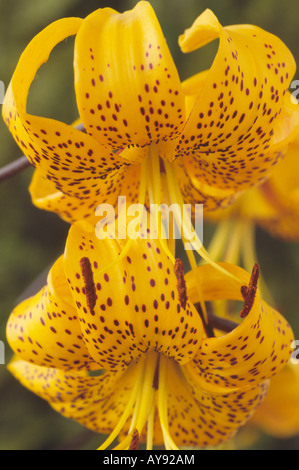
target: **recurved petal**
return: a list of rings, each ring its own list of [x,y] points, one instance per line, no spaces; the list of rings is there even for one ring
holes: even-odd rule
[[[297,241],[299,238],[299,179],[298,172],[299,150],[298,139],[288,146],[287,154],[275,167],[271,175],[263,184],[245,191],[237,201],[226,210],[221,209],[206,214],[208,219],[212,221],[219,221],[229,216],[233,218],[249,220],[259,225],[273,236],[291,241]]]
[[[3,117],[18,145],[33,165],[40,168],[45,177],[55,184],[56,189],[68,195],[87,199],[96,194],[99,175],[105,174],[112,169],[116,169],[124,164],[124,160],[116,154],[112,154],[85,132],[77,128],[58,121],[29,114],[26,111],[27,98],[30,86],[39,67],[45,62],[54,47],[68,36],[76,34],[82,22],[80,18],[66,18],[54,22],[42,31],[32,40],[24,51],[20,58],[7,91],[2,109]]]
[[[180,363],[184,363],[191,359],[200,346],[202,331],[202,324],[194,307],[187,302],[183,306],[177,287],[177,281],[173,265],[155,239],[149,241],[145,239],[129,240],[129,249],[125,255],[119,257],[125,244],[125,240],[107,239],[99,239],[92,233],[88,234],[73,225],[70,230],[66,245],[65,260],[65,270],[74,300],[78,306],[78,314],[82,327],[83,335],[90,353],[101,366],[109,370],[123,369],[132,361],[152,349],[174,358]]]
[[[185,155],[185,164],[189,175],[217,188],[241,190],[263,180],[273,166],[281,157],[284,149],[298,131],[298,106],[291,103],[291,96],[287,91],[295,70],[295,62],[289,50],[277,37],[257,27],[249,25],[230,26],[223,28],[210,10],[206,10],[180,38],[179,42],[183,51],[188,52],[197,48],[216,38],[219,38],[219,49],[210,70],[193,82],[185,87],[187,93],[191,93],[195,104],[190,113],[176,151],[180,155]]]
[[[172,362],[168,368],[168,381],[169,385],[168,404],[169,429],[172,437],[179,446],[188,447],[200,447],[215,446],[232,437],[236,432],[252,415],[254,411],[263,399],[267,389],[267,383],[252,386],[237,390],[226,389],[216,392],[207,390],[190,375],[190,369],[187,365],[180,368]]]
[[[262,382],[277,374],[289,360],[292,350],[293,333],[289,324],[278,312],[261,300],[258,288],[248,314],[234,330],[222,336],[203,340],[201,349],[191,362],[186,366],[204,389],[216,391],[220,388],[236,388],[254,385]],[[240,284],[209,265],[202,266],[186,275],[189,297],[195,303],[199,301],[195,283],[201,287],[202,296],[206,301],[210,301],[222,299],[243,300],[240,289],[241,285],[249,286],[250,277],[248,273],[239,267],[225,263],[220,263],[226,270],[240,279]]]
[[[131,10],[121,14],[110,8],[96,10],[84,20],[77,35],[75,45],[75,83],[78,108],[83,122],[88,132],[94,136],[101,144],[111,148],[119,148],[134,144],[139,146],[143,146],[153,141],[173,138],[178,135],[185,121],[184,110],[184,99],[178,74],[159,24],[151,5],[147,2],[141,1]]]
[[[210,185],[195,177],[189,171],[185,158],[178,158],[174,163],[177,180],[185,203],[194,205],[195,204],[203,204],[204,213],[217,210],[221,211],[234,202],[238,195],[235,190],[227,189],[223,189]]]
[[[71,371],[67,372],[62,370],[34,365],[15,357],[8,367],[10,371],[23,385],[46,401],[57,411],[67,418],[73,419],[85,426],[97,432],[106,433],[111,432],[114,428],[119,420],[128,402],[135,377],[135,367],[131,367],[125,374],[106,372],[101,375],[90,377],[86,372],[76,371]]]
[[[108,172],[105,178],[99,178],[95,184],[94,180],[94,192],[88,199],[74,196],[69,196],[56,189],[55,184],[46,178],[39,169],[35,169],[29,188],[33,204],[41,209],[57,213],[61,218],[70,223],[74,223],[80,221],[86,221],[94,229],[99,219],[96,215],[96,209],[101,204],[110,206],[115,209],[117,215],[118,199],[119,195],[125,196],[128,202],[133,203],[138,202],[139,188],[140,165],[133,165]]]
[[[50,271],[47,284],[38,294],[22,302],[14,309],[9,318],[7,326],[7,339],[13,351],[26,361],[39,365],[53,368],[70,369],[95,369],[99,367],[89,354],[83,340],[75,304],[73,300],[63,272],[63,260],[61,256],[53,266]]]

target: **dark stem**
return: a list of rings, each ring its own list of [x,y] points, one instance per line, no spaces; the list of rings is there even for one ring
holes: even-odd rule
[[[235,329],[238,325],[238,323],[228,319],[219,317],[207,310],[207,321],[204,315],[200,304],[194,304],[199,314],[203,324],[206,334],[208,338],[215,337],[214,328],[222,331],[228,333]]]
[[[30,166],[31,166],[31,164],[27,157],[23,155],[23,156],[1,168],[0,169],[0,183],[5,180],[10,178],[10,177],[14,176]],[[82,123],[77,124],[75,128],[81,131],[86,133],[86,131]]]
[[[224,332],[228,333],[234,330],[238,325],[238,323],[224,318],[218,317],[212,313],[208,313],[208,319],[209,323],[212,327],[220,330]]]
[[[202,308],[200,304],[195,305],[195,306],[199,314],[203,324],[206,334],[208,338],[215,337],[215,335],[212,324],[211,325],[208,314],[208,322],[206,321]]]
[[[1,182],[17,174],[25,169],[31,165],[30,161],[28,160],[26,156],[21,156],[21,157],[14,161],[1,168],[0,169],[0,182]]]

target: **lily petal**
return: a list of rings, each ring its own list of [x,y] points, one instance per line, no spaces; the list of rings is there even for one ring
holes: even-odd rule
[[[202,334],[202,324],[195,308],[187,302],[186,305],[181,305],[173,265],[155,239],[149,241],[141,239],[133,240],[126,256],[119,256],[124,246],[121,240],[100,240],[92,233],[88,234],[76,227],[72,226],[66,243],[65,260],[65,272],[71,287],[73,297],[78,307],[78,314],[85,340],[90,353],[100,365],[108,370],[114,370],[126,368],[128,364],[153,348],[167,357],[172,357],[180,363],[185,363],[193,357],[200,345]]]
[[[220,39],[219,49],[211,69],[205,74],[205,80],[199,80],[199,89],[195,104],[191,111],[176,150],[178,155],[185,155],[185,165],[189,175],[212,186],[226,190],[241,190],[263,180],[274,164],[282,157],[284,149],[298,131],[299,117],[298,107],[291,103],[291,98],[287,91],[295,70],[295,62],[289,50],[277,37],[255,26],[245,25],[222,27],[215,16],[210,10],[206,10],[180,38],[179,43],[184,52],[189,52],[207,43],[216,38]]]
[[[88,199],[84,199],[66,195],[56,189],[55,184],[51,181],[44,177],[40,170],[36,169],[33,175],[29,188],[33,204],[38,208],[59,214],[61,218],[70,223],[77,223],[81,224],[83,220],[89,223],[93,231],[99,219],[95,214],[96,209],[99,204],[108,204],[115,208],[117,215],[117,204],[119,195],[125,196],[128,202],[133,203],[138,202],[140,175],[140,165],[131,165],[131,166],[108,172],[105,179],[99,179],[97,185],[97,194]]]
[[[141,1],[130,11],[120,14],[110,8],[96,10],[83,21],[75,41],[75,83],[78,108],[83,122],[88,132],[102,145],[116,149],[132,145],[143,146],[152,142],[176,137],[182,129],[185,120],[184,111],[184,99],[178,74],[159,24],[151,5],[147,2]]]
[[[204,211],[207,212],[214,211],[218,209],[221,211],[232,204],[238,196],[235,190],[218,188],[210,185],[193,176],[189,171],[185,158],[178,158],[174,164],[178,183],[185,202],[189,204],[203,204]]]
[[[215,446],[232,437],[236,432],[251,416],[263,399],[268,388],[266,383],[243,388],[238,390],[233,390],[227,389],[222,391],[214,392],[207,390],[199,384],[191,381],[190,371],[185,365],[180,369],[174,364],[170,364],[168,368],[168,380],[171,385],[168,398],[169,406],[169,422],[170,432],[178,445],[186,447],[188,446],[197,447]]]
[[[50,367],[57,367],[63,369],[95,369],[99,367],[89,354],[84,342],[77,316],[76,308],[63,273],[63,260],[61,256],[53,266],[48,277],[48,284],[36,295],[20,303],[11,313],[7,326],[7,339],[12,349],[23,359],[38,365]]]
[[[118,421],[127,402],[133,385],[135,376],[133,367],[124,374],[106,372],[101,375],[93,377],[89,377],[86,372],[76,371],[66,372],[62,370],[38,366],[16,358],[8,366],[10,371],[23,385],[36,394],[47,401],[53,408],[64,416],[75,420],[85,426],[97,432],[108,433],[112,431]]]
[[[290,359],[292,352],[291,346],[293,339],[293,334],[290,326],[284,318],[278,312],[261,300],[258,288],[257,290],[250,311],[240,324],[232,331],[222,336],[203,340],[201,349],[190,365],[186,366],[196,378],[197,383],[205,388],[217,391],[217,388],[238,388],[256,384],[266,380],[278,373]],[[202,296],[206,301],[224,299],[243,300],[240,289],[241,285],[224,274],[209,265],[205,265],[187,274],[186,279],[190,299],[194,302],[199,302],[195,284],[199,284],[202,290]],[[250,276],[242,268],[226,263],[219,263],[228,271],[244,281],[245,286],[249,285]]]
[[[67,37],[77,33],[83,21],[78,18],[66,18],[54,22],[38,34],[29,44],[21,56],[6,93],[2,109],[3,117],[16,141],[26,156],[34,166],[38,166],[44,175],[55,184],[56,189],[68,195],[87,199],[98,194],[97,182],[100,176],[113,169],[121,167],[124,163],[123,159],[116,154],[112,154],[86,133],[74,127],[55,120],[32,115],[26,112],[26,103],[30,86],[39,67],[46,61],[53,48],[61,41]]]

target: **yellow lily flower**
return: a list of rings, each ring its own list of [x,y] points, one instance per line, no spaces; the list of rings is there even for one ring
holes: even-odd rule
[[[176,449],[180,446],[204,447],[217,445],[232,436],[250,417],[265,395],[269,380],[289,361],[293,337],[292,330],[284,318],[261,299],[257,285],[256,271],[251,276],[243,269],[227,263],[222,265],[222,272],[209,265],[201,266],[184,275],[181,262],[177,260],[175,267],[157,240],[133,240],[125,257],[119,257],[124,241],[102,240],[76,226],[72,226],[67,239],[65,254],[56,261],[49,274],[47,285],[35,296],[22,302],[11,314],[7,328],[7,338],[17,356],[9,365],[10,371],[22,384],[47,401],[55,410],[93,430],[110,435],[101,448],[107,448],[119,436],[120,442],[115,449],[126,449],[137,445],[139,439],[147,442],[147,449],[163,442],[167,449]],[[241,300],[246,297],[242,310],[242,322],[232,331],[214,338],[204,332],[203,323],[196,307],[198,303],[232,299]]]
[[[33,201],[40,207],[57,212],[65,219],[72,222],[92,216],[99,202],[115,203],[119,194],[127,195],[133,200],[138,200],[146,185],[156,202],[160,201],[164,172],[169,176],[165,182],[172,200],[202,203],[208,211],[232,202],[235,194],[263,180],[281,157],[298,128],[299,118],[297,107],[291,103],[287,90],[295,71],[295,62],[289,50],[278,38],[255,26],[243,25],[222,27],[213,13],[206,9],[178,40],[183,52],[190,52],[215,39],[219,39],[219,48],[211,69],[193,77],[182,84],[155,14],[149,3],[141,1],[131,10],[121,14],[109,8],[99,9],[85,18],[65,18],[52,23],[33,39],[22,54],[7,91],[3,107],[3,116],[12,134],[24,153],[39,172],[31,186]],[[82,130],[54,120],[28,114],[26,110],[28,91],[38,69],[58,43],[75,34],[74,59],[74,79],[77,104]]]
[[[299,155],[299,141],[297,137],[289,146],[285,156],[277,165],[267,180],[259,186],[250,189],[246,191],[229,207],[206,214],[206,220],[213,222],[219,222],[230,219],[232,221],[256,225],[261,227],[273,236],[288,241],[298,241],[299,237],[299,181],[297,168]]]

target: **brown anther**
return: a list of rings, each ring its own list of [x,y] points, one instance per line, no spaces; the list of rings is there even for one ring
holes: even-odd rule
[[[246,285],[242,285],[240,291],[241,289],[241,294],[243,298],[244,302],[245,301],[248,291],[248,287]]]
[[[96,304],[97,297],[96,290],[94,282],[92,269],[90,261],[88,257],[83,257],[80,261],[80,265],[83,278],[85,286],[85,292],[87,303],[87,305],[92,315],[95,315],[94,308]]]
[[[137,429],[135,428],[132,433],[132,439],[129,448],[129,450],[138,450],[139,442],[139,434]]]
[[[182,308],[184,309],[186,308],[187,298],[187,292],[185,280],[184,275],[184,267],[183,262],[181,259],[177,258],[175,261],[174,270],[177,280],[177,286],[179,297],[179,301]]]
[[[249,313],[253,305],[255,299],[255,295],[257,290],[257,285],[259,277],[259,265],[255,264],[253,268],[248,286],[242,286],[241,289],[241,293],[243,297],[244,301],[244,304],[241,312],[240,315],[241,318],[245,318]]]

